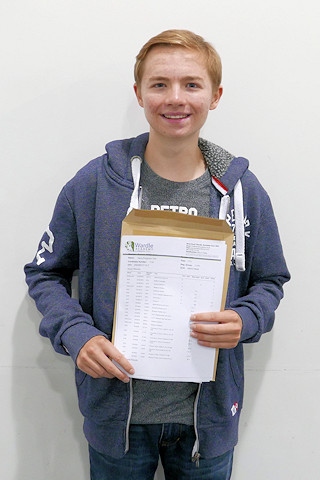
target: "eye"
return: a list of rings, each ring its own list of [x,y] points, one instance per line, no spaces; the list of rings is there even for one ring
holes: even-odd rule
[[[154,83],[154,88],[161,88],[165,87],[165,84],[160,82],[159,82],[155,84]]]
[[[197,84],[193,82],[189,82],[187,85],[188,88],[196,88],[199,86]]]

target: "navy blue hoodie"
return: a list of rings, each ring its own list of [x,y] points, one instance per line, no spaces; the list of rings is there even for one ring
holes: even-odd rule
[[[39,333],[49,338],[58,353],[70,355],[75,362],[83,345],[92,337],[101,334],[111,339],[113,319],[121,225],[129,207],[134,187],[131,166],[132,157],[143,157],[149,134],[144,134],[135,138],[115,141],[107,145],[105,154],[86,165],[63,188],[58,198],[50,225],[42,237],[34,260],[24,267],[30,294],[43,316]],[[243,400],[243,342],[258,342],[263,333],[270,331],[274,323],[275,311],[283,295],[283,285],[290,277],[283,255],[277,227],[269,197],[254,175],[248,169],[248,160],[241,158],[235,158],[219,147],[208,143],[209,155],[203,151],[205,157],[213,157],[213,164],[227,160],[221,177],[212,170],[212,158],[207,163],[213,176],[210,211],[212,217],[221,217],[221,206],[224,199],[228,199],[225,217],[230,226],[235,230],[235,188],[240,178],[243,198],[243,215],[240,221],[244,240],[245,267],[236,268],[236,246],[231,264],[226,308],[235,310],[242,317],[243,325],[240,343],[234,349],[220,349],[215,382],[205,382],[200,385],[195,404],[195,418],[196,443],[193,453],[198,457],[211,457],[223,454],[237,443],[239,418]],[[84,417],[84,432],[89,443],[97,450],[118,458],[124,455],[128,448],[128,430],[132,401],[132,386],[115,379],[95,379],[75,368],[80,410]],[[78,277],[79,299],[72,298],[71,282],[75,271]]]

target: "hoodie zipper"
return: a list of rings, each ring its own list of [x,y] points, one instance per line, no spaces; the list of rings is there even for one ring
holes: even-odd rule
[[[125,453],[127,453],[129,449],[129,432],[130,424],[132,413],[133,393],[132,378],[130,378],[129,385],[129,410],[126,427],[125,442]]]
[[[201,456],[199,452],[199,439],[198,432],[197,413],[199,400],[200,392],[202,385],[203,384],[199,384],[198,391],[195,399],[194,408],[194,428],[196,439],[193,447],[192,454],[192,462],[196,463],[196,466],[199,467],[199,461]]]

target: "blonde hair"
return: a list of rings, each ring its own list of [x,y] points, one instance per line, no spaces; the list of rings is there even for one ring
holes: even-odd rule
[[[180,30],[170,29],[172,30],[167,30],[151,38],[141,49],[136,58],[134,69],[134,78],[138,87],[141,83],[143,72],[143,68],[145,60],[148,54],[153,47],[158,46],[180,47],[192,50],[196,50],[203,55],[209,75],[212,81],[213,88],[216,89],[220,86],[222,77],[222,66],[220,57],[214,47],[202,37],[188,30]]]

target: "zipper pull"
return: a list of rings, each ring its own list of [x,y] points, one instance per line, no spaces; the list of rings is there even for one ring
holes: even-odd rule
[[[192,457],[192,462],[195,463],[196,463],[196,467],[199,467],[199,461],[201,456],[199,452],[196,452]]]

